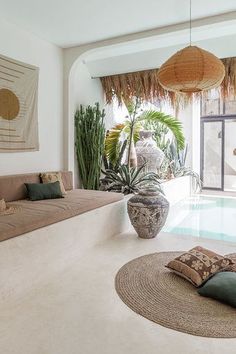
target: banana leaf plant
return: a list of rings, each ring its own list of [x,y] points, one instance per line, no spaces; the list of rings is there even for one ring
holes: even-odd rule
[[[105,144],[105,153],[108,160],[114,165],[117,163],[118,158],[120,150],[122,133],[125,136],[128,142],[128,152],[127,165],[130,166],[130,155],[132,142],[136,143],[139,139],[139,134],[140,130],[144,129],[147,124],[151,125],[154,129],[154,138],[155,136],[155,131],[160,128],[160,124],[167,129],[171,131],[177,143],[178,149],[183,149],[185,144],[185,139],[183,133],[182,123],[174,117],[167,115],[162,112],[152,110],[148,110],[142,111],[140,108],[141,104],[140,100],[136,97],[135,101],[124,102],[128,110],[128,114],[127,118],[124,123],[115,125],[108,133],[106,137]]]
[[[162,189],[157,175],[151,172],[147,173],[144,173],[145,164],[138,168],[130,167],[127,165],[120,165],[117,171],[110,169],[103,171],[104,177],[101,181],[101,189],[107,191],[113,191],[122,193],[126,195],[137,192],[139,188],[143,187],[148,184],[148,185],[153,184],[162,194]]]

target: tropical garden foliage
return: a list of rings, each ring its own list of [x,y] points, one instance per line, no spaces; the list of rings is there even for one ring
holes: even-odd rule
[[[186,161],[188,149],[187,144],[183,150],[179,150],[174,142],[171,142],[166,148],[165,153],[165,157],[160,169],[157,173],[160,180],[164,180],[184,176],[191,176],[193,181],[194,186],[193,186],[196,191],[202,189],[202,182],[198,174],[190,168],[186,166]]]
[[[185,146],[185,140],[181,122],[174,117],[155,110],[142,110],[140,100],[136,98],[134,101],[125,102],[128,111],[128,115],[123,123],[116,125],[105,134],[105,127],[104,123],[105,111],[101,110],[97,102],[94,107],[89,106],[87,107],[80,106],[75,115],[75,145],[80,178],[85,189],[100,189],[108,191],[112,191],[121,192],[125,194],[133,193],[146,184],[153,184],[161,191],[160,181],[185,175],[191,175],[195,182],[197,188],[201,188],[201,182],[198,174],[186,167],[187,146]],[[133,166],[130,156],[132,147],[139,139],[139,134],[141,130],[152,130],[154,139],[158,147],[164,152],[165,156],[163,163],[156,173],[152,172],[145,172],[145,164],[139,167]]]
[[[125,103],[129,114],[123,124],[118,124],[111,129],[110,130],[106,137],[105,144],[105,153],[108,160],[115,166],[118,161],[122,145],[122,139],[124,135],[128,142],[127,163],[130,166],[130,151],[132,142],[136,143],[139,139],[139,132],[144,129],[153,130],[154,132],[154,138],[157,142],[157,146],[163,150],[164,146],[167,143],[162,139],[170,131],[177,143],[178,149],[183,149],[185,145],[185,139],[183,134],[182,123],[175,118],[162,112],[151,110],[142,110],[140,107],[141,103],[137,98],[133,103],[133,101]]]
[[[122,192],[124,194],[128,194],[132,193],[137,192],[139,188],[144,186],[147,184],[151,184],[155,186],[158,191],[162,192],[159,180],[157,174],[151,172],[149,173],[144,173],[143,168],[144,170],[144,165],[138,168],[130,167],[127,165],[120,165],[116,171],[109,169],[103,171],[104,177],[101,181],[103,188],[103,190],[110,191]]]

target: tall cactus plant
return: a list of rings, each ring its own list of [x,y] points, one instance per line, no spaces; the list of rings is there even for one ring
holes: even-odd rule
[[[104,120],[105,114],[104,110],[100,110],[99,104],[97,103],[93,107],[91,106],[83,107],[82,104],[75,114],[75,145],[79,171],[79,175],[84,189],[91,189],[95,190],[99,189],[99,182],[101,170],[102,158],[104,151],[105,131],[105,127]]]

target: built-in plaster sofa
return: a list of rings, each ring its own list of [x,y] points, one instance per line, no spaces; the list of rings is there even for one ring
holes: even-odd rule
[[[108,242],[114,237],[122,240],[122,237],[129,237],[128,231],[131,227],[127,212],[127,198],[119,194],[95,191],[73,190],[72,177],[72,172],[63,172],[62,176],[67,194],[64,199],[33,202],[26,200],[26,191],[24,183],[40,183],[39,174],[31,174],[0,177],[0,198],[5,198],[7,202],[21,206],[21,210],[16,214],[0,217],[0,239],[4,242],[0,242],[0,299],[3,309],[16,305],[22,297],[24,302],[27,296],[34,296],[36,289],[46,289],[49,283],[54,279],[61,279],[63,274],[69,275],[71,267],[79,268],[79,264],[88,256],[90,250],[96,248],[101,255]],[[190,188],[189,175],[166,183],[164,187],[166,195],[172,203],[189,194]],[[137,238],[137,242],[143,242],[143,240]],[[121,238],[119,233],[124,233]]]
[[[67,192],[64,198],[38,201],[31,201],[27,200],[25,183],[40,183],[40,179],[39,174],[31,174],[4,176],[0,176],[0,199],[4,198],[9,205],[15,205],[19,207],[16,213],[9,215],[0,215],[0,242],[32,231],[61,221],[67,219],[109,204],[117,202],[123,199],[123,194],[77,189],[73,189],[73,179],[72,172],[62,172],[62,178],[64,186]]]
[[[73,188],[73,177],[71,172],[62,172],[62,178],[67,193],[65,198],[61,199],[32,202],[26,199],[26,191],[24,183],[40,183],[39,174],[29,174],[0,177],[0,198],[4,198],[10,204],[18,205],[22,208],[17,214],[0,216],[0,243],[0,300],[3,308],[11,306],[27,296],[34,293],[37,289],[46,287],[55,278],[61,279],[63,273],[67,274],[68,269],[72,267],[78,267],[83,258],[91,248],[98,247],[104,242],[129,229],[130,225],[127,212],[126,200],[121,194],[95,191],[87,191]]]

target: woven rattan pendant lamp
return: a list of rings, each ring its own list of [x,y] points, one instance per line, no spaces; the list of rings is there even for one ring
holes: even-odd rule
[[[158,79],[163,88],[169,91],[188,93],[195,93],[211,89],[219,86],[223,80],[225,75],[225,68],[222,62],[213,54],[196,46],[192,46],[191,36],[192,28],[191,0],[190,1],[190,45],[179,51],[168,59],[160,68],[158,71]]]

